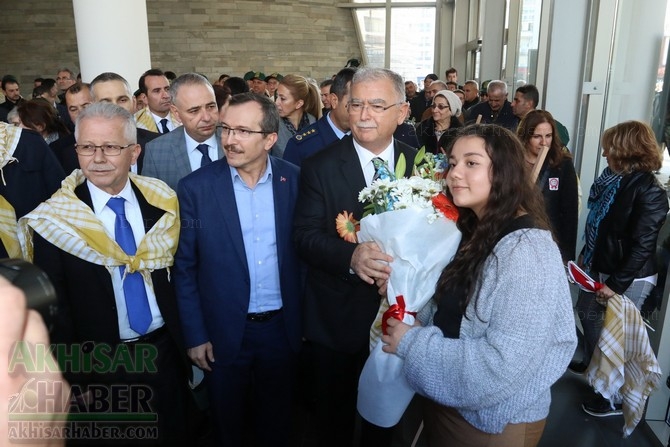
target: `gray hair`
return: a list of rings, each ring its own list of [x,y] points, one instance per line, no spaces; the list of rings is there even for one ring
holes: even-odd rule
[[[473,80],[468,80],[463,84],[466,85],[474,85],[475,89],[478,90],[479,90],[479,85],[477,81]]]
[[[439,80],[435,80],[434,82],[433,80],[429,86],[430,87],[436,85],[440,87],[440,90],[447,90],[447,84],[443,81]]]
[[[120,75],[116,73],[112,72],[104,72],[95,77],[90,83],[90,87],[91,93],[95,101],[99,100],[98,99],[95,94],[95,87],[98,83],[114,81],[119,81],[123,83],[129,96],[129,98],[133,98],[133,93],[129,84],[127,80]]]
[[[494,91],[500,91],[504,94],[508,94],[507,85],[504,81],[500,80],[493,80],[491,81],[490,81],[487,87],[487,93],[490,93],[489,94]]]
[[[102,118],[106,120],[111,120],[120,118],[123,122],[123,136],[127,143],[135,144],[137,141],[137,129],[133,115],[125,109],[115,104],[107,102],[96,102],[83,109],[77,117],[75,124],[75,140],[79,140],[80,123],[87,119],[98,118]]]
[[[395,72],[384,68],[375,68],[365,67],[357,70],[353,77],[351,85],[354,85],[358,83],[375,81],[388,80],[392,83],[397,102],[405,102],[405,91],[403,78]]]
[[[176,99],[178,95],[178,92],[181,87],[187,85],[202,85],[207,87],[211,92],[213,97],[214,95],[215,97],[213,88],[211,84],[207,78],[197,73],[187,73],[178,77],[171,83],[170,90],[170,95],[172,104],[176,104]]]

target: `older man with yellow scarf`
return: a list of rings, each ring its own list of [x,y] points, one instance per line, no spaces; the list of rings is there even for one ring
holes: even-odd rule
[[[128,172],[140,153],[134,119],[128,111],[111,103],[95,103],[80,113],[75,130],[76,150],[82,170],[76,170],[62,182],[62,186],[52,197],[19,221],[19,236],[25,256],[46,271],[55,286],[58,296],[58,311],[53,336],[57,357],[80,405],[77,411],[121,413],[123,417],[115,420],[121,433],[143,427],[155,434],[157,445],[182,445],[186,438],[185,428],[187,389],[187,362],[183,351],[179,316],[169,270],[172,265],[179,234],[178,202],[175,193],[160,180],[139,176]],[[138,387],[142,388],[142,402],[129,398]],[[107,405],[100,405],[96,400],[107,392]]]

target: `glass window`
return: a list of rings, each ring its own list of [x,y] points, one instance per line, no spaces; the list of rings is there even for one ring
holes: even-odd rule
[[[383,7],[361,8],[355,8],[354,12],[358,25],[360,36],[367,59],[368,66],[377,67],[386,67],[398,73],[406,80],[413,80],[420,86],[426,74],[434,71],[435,34],[436,8],[432,6],[400,7],[393,7],[390,2]],[[386,23],[386,12],[388,7],[391,11],[391,23]],[[385,48],[388,34],[389,48]],[[366,0],[356,0],[363,4]],[[413,0],[412,4],[419,1]]]
[[[434,7],[417,7],[413,8],[392,8],[391,21],[390,69],[398,73],[406,80],[412,80],[421,86],[425,76],[433,71],[434,63],[435,17],[436,12]]]
[[[523,0],[521,4],[521,23],[519,29],[519,39],[516,69],[514,76],[515,86],[521,85],[525,83],[537,85],[537,60],[539,44],[539,38],[541,15],[542,0]]]
[[[385,44],[386,22],[386,14],[384,8],[356,8],[355,13],[359,26],[361,37],[367,58],[368,66],[375,67],[384,67],[385,61]]]

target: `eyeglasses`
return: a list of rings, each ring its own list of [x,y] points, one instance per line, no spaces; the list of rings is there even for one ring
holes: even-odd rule
[[[271,132],[248,130],[249,129],[233,128],[224,125],[216,126],[221,129],[224,135],[228,135],[228,136],[232,135],[241,139],[246,139],[250,138],[254,134],[260,134],[265,135]]]
[[[431,107],[433,109],[438,108],[436,109],[442,110],[447,109],[451,110],[449,105],[437,104],[431,104],[430,108]]]
[[[122,150],[135,145],[137,143],[131,143],[124,146],[119,145],[107,144],[102,145],[84,144],[76,144],[74,147],[77,154],[85,156],[90,156],[95,154],[96,149],[100,149],[104,155],[109,156],[116,156],[120,155]]]
[[[351,101],[347,104],[347,108],[350,113],[361,113],[367,107],[370,112],[376,114],[381,114],[392,107],[404,104],[404,102],[400,102],[396,103],[386,106],[379,104],[366,104],[362,102]]]

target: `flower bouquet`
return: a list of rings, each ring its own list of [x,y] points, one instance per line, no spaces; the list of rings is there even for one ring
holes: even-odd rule
[[[442,192],[444,172],[447,166],[444,155],[426,154],[423,148],[414,160],[413,176],[409,178],[398,178],[401,174],[384,176],[360,192],[359,201],[368,203],[365,209],[368,213],[361,219],[357,242],[374,241],[386,253],[393,257],[392,270],[388,283],[387,298],[382,304],[371,329],[370,345],[371,353],[364,367],[359,381],[358,402],[357,407],[362,416],[375,425],[387,427],[397,424],[415,393],[407,383],[402,372],[403,360],[394,354],[383,353],[380,339],[387,318],[395,318],[411,325],[417,312],[422,309],[434,293],[437,281],[443,269],[453,257],[460,243],[461,235],[455,224],[458,216],[456,208]],[[400,159],[396,167],[397,174],[405,171],[404,160]],[[348,215],[349,229],[356,228],[356,221]]]

